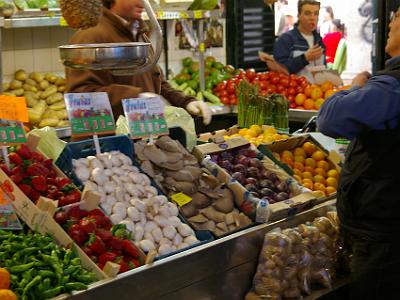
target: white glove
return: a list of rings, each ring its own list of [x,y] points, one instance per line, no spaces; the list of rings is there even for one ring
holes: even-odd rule
[[[186,109],[190,114],[195,115],[200,115],[203,117],[203,121],[204,125],[206,125],[210,124],[212,116],[211,110],[210,109],[207,104],[201,101],[192,101],[194,102],[190,102],[186,107]]]

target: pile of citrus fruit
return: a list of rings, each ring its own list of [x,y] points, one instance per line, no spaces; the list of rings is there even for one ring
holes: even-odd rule
[[[291,150],[285,150],[280,153],[274,153],[274,156],[279,160],[287,164],[292,169],[294,173],[293,177],[301,184],[305,187],[316,192],[322,196],[328,196],[336,193],[339,177],[339,173],[332,164],[328,161],[325,153],[314,144],[310,142],[305,142],[302,146]]]
[[[283,134],[279,134],[274,127],[270,126],[264,126],[262,127],[258,125],[253,125],[249,128],[243,128],[238,131],[238,133],[228,136],[224,136],[225,140],[231,138],[240,136],[243,137],[256,146],[258,146],[261,144],[269,144],[275,141],[284,140],[290,137]]]

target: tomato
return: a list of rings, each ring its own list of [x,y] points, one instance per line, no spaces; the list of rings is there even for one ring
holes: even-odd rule
[[[278,93],[281,93],[287,89],[283,86],[284,85],[279,84],[278,83],[276,90]]]
[[[269,72],[270,79],[271,78],[275,76],[279,76],[279,73],[275,71],[273,71]]]
[[[287,90],[283,90],[285,91],[283,91],[279,93],[287,98],[288,96]]]
[[[215,91],[219,92],[220,91],[224,90],[226,87],[226,81],[224,81],[220,82],[215,88]]]
[[[259,86],[261,90],[266,90],[268,86],[268,85],[267,81],[262,80],[260,81],[259,82]]]
[[[265,81],[266,81],[270,78],[269,77],[268,73],[261,73],[259,76],[260,80]]]
[[[292,103],[295,101],[295,96],[293,95],[288,94],[290,95],[287,97],[289,102]]]
[[[303,81],[307,82],[307,81],[306,77],[302,76],[301,76],[296,79],[299,81]]]
[[[220,91],[220,96],[223,97],[227,97],[228,95],[228,94],[227,90],[224,90]]]
[[[249,69],[247,70],[246,71],[246,76],[250,81],[254,79],[256,76],[257,75],[255,70],[253,69]]]
[[[289,78],[291,79],[289,80],[296,81],[297,81],[299,77],[296,77],[298,76],[294,74],[290,74]]]
[[[292,87],[289,87],[287,91],[288,93],[288,95],[294,95],[292,96],[296,95],[296,89]]]
[[[229,104],[230,102],[229,98],[225,96],[224,97],[220,97],[221,102],[224,104]]]
[[[289,87],[295,87],[295,89],[298,85],[297,82],[292,80],[292,81],[289,82]]]
[[[271,93],[275,93],[277,89],[276,85],[272,84],[269,84],[267,90],[271,90]]]
[[[228,83],[226,87],[226,92],[227,90],[228,94],[235,94],[236,90],[235,89],[235,84],[231,82],[232,83]]]
[[[239,78],[235,76],[235,77],[232,78],[227,82],[230,83],[236,84],[238,82]]]
[[[289,106],[290,109],[296,109],[296,107],[297,107],[295,103],[290,103]]]
[[[276,84],[278,84],[280,80],[279,76],[273,75],[275,76],[270,76],[270,79],[271,83]]]
[[[299,94],[304,92],[304,89],[300,86],[299,85],[296,89],[296,94]]]
[[[229,103],[231,105],[236,105],[237,103],[237,98],[236,97],[234,98],[230,98]]]
[[[261,90],[259,93],[260,95],[265,97],[266,96],[271,93],[268,92],[268,90]]]
[[[289,85],[289,81],[288,78],[281,78],[280,81],[280,85],[285,86],[283,87],[287,87]]]

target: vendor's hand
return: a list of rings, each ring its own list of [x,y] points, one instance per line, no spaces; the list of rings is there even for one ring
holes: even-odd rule
[[[365,71],[360,73],[353,78],[352,85],[355,86],[359,86],[361,87],[365,85],[371,77],[372,76],[369,72]]]
[[[190,102],[186,107],[186,110],[191,114],[196,116],[200,115],[203,117],[203,121],[204,125],[206,125],[210,124],[212,115],[211,111],[207,104],[201,101],[192,101],[194,102]]]
[[[309,62],[319,59],[323,54],[324,49],[318,45],[315,45],[309,49],[304,53],[305,59]]]

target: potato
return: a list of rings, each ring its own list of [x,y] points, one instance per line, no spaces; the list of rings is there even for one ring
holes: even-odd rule
[[[48,119],[53,117],[54,115],[55,117],[55,111],[51,110],[52,109],[47,108],[43,114],[42,117],[42,119]]]
[[[26,91],[23,96],[24,96],[28,107],[32,107],[37,104],[39,100],[36,94],[32,92],[28,91]]]
[[[59,86],[66,85],[66,79],[61,77],[57,77],[57,81],[56,79],[55,85]]]
[[[19,89],[22,88],[22,84],[23,85],[21,81],[17,80],[13,80],[10,82],[10,86],[9,88],[13,90]]]
[[[37,72],[33,72],[29,74],[29,78],[33,79],[34,80],[38,83],[39,83],[44,80],[44,78],[43,74],[41,74]]]
[[[39,82],[39,88],[42,90],[46,90],[50,85],[48,81],[46,80],[41,80],[43,81]]]
[[[55,111],[57,117],[61,120],[67,120],[68,118],[68,114],[66,109],[61,110]]]
[[[58,118],[54,118],[54,117],[52,118],[42,119],[39,124],[38,126],[41,128],[48,126],[53,127],[57,126],[59,122]]]
[[[63,86],[58,86],[57,91],[58,89],[58,92],[64,93],[66,90],[66,86],[62,85]]]
[[[21,81],[25,81],[28,77],[28,76],[25,70],[19,69],[21,70],[17,70],[14,75],[15,79]]]
[[[10,88],[10,83],[3,83],[2,88],[3,88],[3,92],[6,91]]]
[[[35,87],[37,87],[37,85],[38,83],[34,80],[30,78],[27,78],[25,81],[25,83]]]
[[[26,91],[37,92],[38,90],[36,87],[25,83],[26,84],[23,84],[22,88]]]
[[[15,95],[16,96],[23,96],[24,92],[25,92],[23,88],[18,88],[20,89],[15,89],[12,91]]]
[[[56,103],[49,106],[49,108],[56,111],[65,109],[66,107],[64,100],[63,100],[61,101],[60,101]]]
[[[46,80],[50,83],[55,83],[57,79],[57,76],[51,73],[46,73],[45,76],[45,80]]]
[[[43,99],[45,99],[54,94],[57,93],[57,87],[53,85],[52,85],[50,86],[46,89],[46,90],[42,92],[41,97]]]
[[[58,92],[54,94],[53,94],[46,99],[46,103],[49,105],[56,103],[60,101],[63,101],[64,100],[63,96],[64,95]]]
[[[17,96],[11,91],[6,91],[8,92],[3,92],[3,95],[8,96]]]

